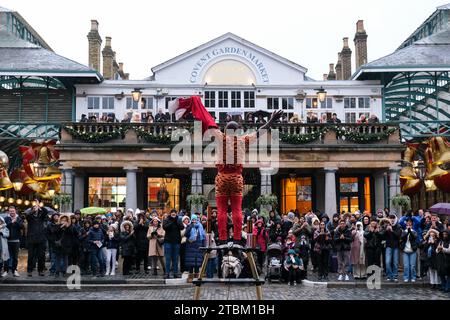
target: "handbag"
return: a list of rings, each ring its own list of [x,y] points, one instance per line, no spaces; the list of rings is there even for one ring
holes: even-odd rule
[[[164,238],[163,237],[159,237],[158,239],[157,237],[157,242],[161,247],[164,243]]]

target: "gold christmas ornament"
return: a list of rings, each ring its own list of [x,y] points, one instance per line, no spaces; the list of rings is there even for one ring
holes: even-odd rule
[[[2,151],[0,151],[0,168],[5,168],[6,170],[9,166],[9,159],[6,153]]]
[[[446,140],[442,137],[436,137],[431,139],[432,142],[433,152],[435,160],[435,164],[438,166],[450,162],[450,147],[448,146],[447,145]]]
[[[13,185],[11,181],[5,168],[1,169],[0,170],[0,191],[5,190],[7,190],[13,188]]]
[[[439,177],[448,173],[448,172],[441,169],[434,161],[434,155],[432,147],[433,147],[433,140],[430,140],[430,143],[431,147],[427,148],[425,152],[425,160],[427,168],[427,174],[425,178],[425,180],[433,180],[438,177]]]
[[[426,187],[426,192],[432,192],[437,191],[437,186],[435,184],[434,180],[425,180],[424,183]]]

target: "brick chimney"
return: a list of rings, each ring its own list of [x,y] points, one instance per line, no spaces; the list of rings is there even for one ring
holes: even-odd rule
[[[106,41],[105,46],[102,52],[103,58],[103,77],[108,80],[114,79],[114,58],[115,54],[112,49],[111,44],[111,37],[106,37]]]
[[[91,29],[87,36],[88,40],[88,53],[89,67],[100,72],[101,68],[101,56],[100,58],[102,40],[99,34],[98,29],[99,24],[97,20],[91,20]]]
[[[357,28],[354,40],[355,47],[355,51],[356,69],[365,64],[368,62],[367,45],[367,40],[368,36],[364,28],[364,21],[362,20],[358,20],[356,26]]]
[[[352,60],[351,62],[352,56],[352,52],[349,46],[349,41],[348,37],[344,37],[346,38],[343,38],[343,50],[341,51],[342,67],[343,80],[348,80],[351,78],[352,74]]]
[[[336,80],[343,80],[342,67],[342,59],[340,51],[338,54],[338,59],[337,63],[335,67],[336,76]]]
[[[328,80],[336,80],[335,66],[332,62],[329,66],[330,68],[329,73],[327,79]]]

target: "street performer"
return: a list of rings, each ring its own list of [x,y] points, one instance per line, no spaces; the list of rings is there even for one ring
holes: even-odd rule
[[[233,133],[240,128],[239,123],[232,121],[228,122],[225,129],[225,133],[221,132],[214,120],[202,103],[200,97],[195,96],[185,99],[179,98],[169,103],[169,111],[175,114],[177,120],[191,115],[194,119],[202,122],[202,129],[203,133],[209,129],[213,129],[216,141],[223,141],[222,148],[222,154],[216,152],[216,165],[218,172],[215,181],[215,189],[218,214],[217,218],[218,222],[219,244],[224,244],[228,238],[227,219],[228,204],[230,203],[232,212],[233,232],[233,239],[235,243],[241,243],[241,236],[243,220],[242,213],[242,205],[244,182],[242,174],[243,170],[243,158],[250,142],[254,140],[258,137],[258,131],[248,135],[237,136]],[[283,115],[283,111],[279,110],[274,112],[268,122],[258,130],[268,129],[277,120]]]

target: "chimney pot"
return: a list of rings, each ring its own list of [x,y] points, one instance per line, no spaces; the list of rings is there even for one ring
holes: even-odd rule
[[[328,80],[328,74],[323,74],[323,80],[326,81]]]
[[[98,31],[98,28],[99,24],[97,20],[91,20],[91,31]]]
[[[334,72],[335,67],[334,63],[330,63],[329,68],[330,66],[330,72]]]
[[[113,38],[109,37],[105,37],[106,41],[105,47],[111,47],[111,39]]]
[[[119,70],[122,71],[123,71],[123,64],[121,61],[119,64]]]
[[[347,37],[345,37],[343,38],[344,48],[348,48],[349,46],[349,38]]]
[[[358,20],[357,23],[357,32],[363,33],[365,32],[364,27],[364,20]]]

